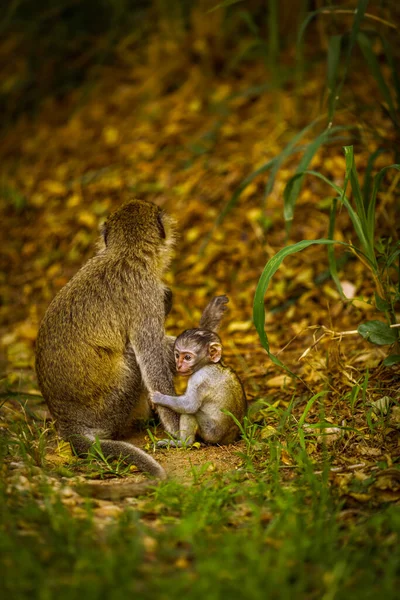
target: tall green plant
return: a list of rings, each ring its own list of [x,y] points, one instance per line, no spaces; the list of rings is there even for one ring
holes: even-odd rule
[[[298,194],[300,190],[296,183],[308,174],[318,177],[334,189],[338,196],[333,201],[330,220],[330,232],[333,239],[336,212],[338,203],[346,209],[352,223],[356,240],[354,244],[342,242],[332,239],[304,240],[284,248],[268,261],[258,282],[253,305],[253,319],[262,344],[274,363],[288,370],[282,362],[271,353],[265,327],[265,316],[264,297],[271,280],[285,258],[314,244],[330,245],[339,244],[349,249],[369,270],[375,283],[376,288],[375,301],[377,309],[384,313],[386,322],[372,321],[359,325],[359,333],[374,343],[381,344],[395,344],[398,340],[398,332],[396,328],[395,303],[400,300],[400,290],[396,288],[390,274],[395,260],[399,260],[400,252],[399,244],[394,244],[392,249],[383,256],[382,248],[376,244],[375,233],[375,216],[377,195],[384,175],[390,167],[400,171],[400,164],[395,164],[385,167],[375,176],[371,196],[363,196],[354,160],[353,146],[346,146],[344,150],[346,159],[346,169],[344,183],[342,188],[316,171],[303,171],[295,174],[288,183],[284,193],[285,213],[292,219],[294,206],[297,195],[293,196],[293,188]],[[342,291],[336,271],[336,263],[332,252],[330,259],[330,267],[333,278],[341,293]],[[346,194],[346,189],[349,182],[353,193],[353,203]],[[393,364],[394,360],[391,356],[386,364]]]
[[[324,6],[308,14],[298,30],[296,55],[302,70],[304,65],[303,52],[304,37],[309,25],[315,18],[330,15],[340,18],[345,14],[353,14],[353,21],[348,33],[330,36],[328,43],[326,77],[327,111],[294,135],[282,152],[245,177],[222,210],[215,223],[214,228],[218,227],[238,202],[243,191],[259,176],[268,173],[264,195],[264,206],[268,196],[272,191],[279,169],[291,155],[301,152],[302,156],[296,172],[297,174],[305,170],[321,146],[343,140],[343,132],[357,127],[357,125],[345,126],[334,126],[334,119],[343,89],[349,74],[353,52],[358,43],[370,73],[376,82],[384,103],[384,107],[400,136],[400,125],[398,115],[400,111],[400,78],[392,49],[385,36],[370,28],[361,29],[367,21],[369,24],[378,22],[389,28],[396,28],[396,25],[367,12],[368,0],[358,0],[356,9],[347,9],[340,5]],[[292,210],[301,185],[302,175],[290,186],[290,198],[285,201],[284,215],[289,230],[292,217]],[[392,89],[386,82],[380,62],[374,52],[372,42],[376,37],[380,39],[392,82]],[[323,130],[310,142],[305,145],[299,145],[302,139],[326,119],[326,124]],[[275,47],[271,40],[266,56],[272,56]],[[272,1],[269,6],[271,11],[275,5]],[[203,251],[209,238],[207,238],[202,247]],[[385,151],[381,148],[378,152]]]

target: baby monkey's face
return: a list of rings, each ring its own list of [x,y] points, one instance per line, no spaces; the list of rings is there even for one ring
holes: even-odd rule
[[[212,363],[216,363],[221,360],[222,352],[222,347],[216,334],[212,332],[197,330],[188,330],[177,338],[175,342],[174,353],[177,372],[184,376],[190,376],[198,370],[207,365]],[[218,341],[214,341],[215,337]]]
[[[196,368],[198,362],[196,353],[190,350],[182,349],[175,348],[175,359],[177,372],[182,375],[187,376],[192,375]]]

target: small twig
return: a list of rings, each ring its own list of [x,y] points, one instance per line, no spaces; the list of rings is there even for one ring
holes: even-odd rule
[[[392,23],[382,18],[375,15],[369,13],[365,13],[364,17],[373,20],[377,21],[394,29],[398,29],[398,27]],[[347,14],[354,15],[355,10],[347,9],[333,9],[331,10],[327,9],[321,11],[320,14]]]
[[[327,328],[326,326],[322,325],[324,332],[310,347],[308,347],[298,359],[298,361],[304,359],[313,348],[326,336],[330,336],[332,340],[338,339],[341,340],[343,336],[359,334],[360,335],[358,330],[352,330],[337,332],[333,330]],[[393,328],[399,328],[400,324],[393,324],[388,327]]]
[[[366,463],[358,463],[356,464],[350,465],[346,467],[333,467],[329,469],[329,472],[337,472],[335,473],[341,472],[345,472],[349,470],[352,470],[364,467],[366,466]],[[314,471],[314,474],[322,474],[323,471]]]

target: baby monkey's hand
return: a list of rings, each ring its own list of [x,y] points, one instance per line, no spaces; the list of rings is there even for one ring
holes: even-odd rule
[[[151,396],[151,402],[154,404],[158,404],[162,398],[163,395],[160,392],[156,391],[157,392],[152,392],[150,398]]]

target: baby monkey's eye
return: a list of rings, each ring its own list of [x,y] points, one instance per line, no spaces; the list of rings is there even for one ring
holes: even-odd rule
[[[188,362],[192,360],[192,356],[187,354],[187,355],[184,356],[184,360]]]

